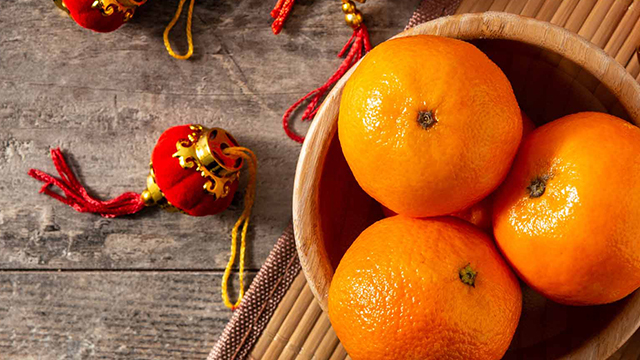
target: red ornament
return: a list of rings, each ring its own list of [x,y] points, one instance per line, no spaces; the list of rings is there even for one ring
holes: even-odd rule
[[[156,183],[168,203],[189,215],[198,216],[213,215],[225,210],[230,204],[238,185],[238,175],[243,163],[242,158],[224,155],[223,150],[230,147],[237,147],[238,143],[231,135],[220,129],[205,129],[198,125],[184,125],[170,128],[162,134],[152,153],[151,161]]]
[[[67,11],[72,18],[82,27],[98,32],[110,32],[116,30],[133,16],[136,8],[146,2],[146,0],[57,0],[56,3],[59,7]]]
[[[235,139],[223,129],[215,128],[208,129],[200,125],[182,125],[170,128],[161,135],[152,152],[150,170],[147,180],[147,188],[140,194],[128,192],[111,201],[101,201],[91,197],[77,179],[64,160],[59,149],[52,149],[52,158],[60,177],[55,177],[35,169],[29,170],[29,175],[45,183],[41,191],[73,207],[80,212],[97,213],[105,217],[113,217],[135,213],[147,206],[157,205],[168,210],[180,211],[193,216],[214,215],[224,210],[229,206],[238,187],[238,180],[243,163],[243,157],[236,149],[250,150],[240,147]],[[51,185],[59,187],[65,197],[49,189]]]
[[[229,133],[219,128],[206,128],[200,125],[183,125],[170,128],[162,134],[152,152],[150,170],[147,180],[147,188],[140,194],[128,192],[111,200],[103,201],[90,196],[66,163],[59,149],[51,149],[51,156],[60,177],[53,176],[36,169],[29,170],[29,175],[44,183],[40,191],[72,207],[80,212],[96,213],[109,218],[136,213],[148,206],[157,205],[168,210],[178,211],[195,216],[213,215],[225,210],[230,204],[237,189],[241,169],[246,159],[250,176],[244,199],[244,210],[234,227],[232,233],[231,256],[223,276],[222,295],[225,305],[232,309],[238,308],[244,292],[244,257],[246,245],[246,236],[255,194],[257,159],[251,150],[239,146],[237,142]],[[227,291],[227,283],[236,254],[238,237],[240,237],[240,296],[234,304],[230,302]],[[63,194],[51,190],[55,185]]]

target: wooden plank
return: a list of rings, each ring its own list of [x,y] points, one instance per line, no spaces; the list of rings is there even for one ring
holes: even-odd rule
[[[149,208],[136,216],[107,220],[95,215],[81,214],[37,192],[42,185],[25,175],[30,167],[55,172],[48,155],[49,147],[61,147],[91,193],[100,198],[110,198],[127,191],[143,191],[150,153],[159,135],[170,126],[192,122],[223,127],[256,153],[259,159],[257,199],[251,224],[247,267],[258,269],[278,237],[290,221],[293,177],[300,145],[287,138],[281,128],[281,113],[300,96],[323,83],[343,61],[335,56],[352,33],[344,21],[338,2],[298,3],[282,34],[274,37],[269,26],[272,3],[229,0],[197,3],[194,18],[195,57],[190,61],[176,61],[167,55],[160,35],[173,14],[177,1],[149,1],[132,21],[114,33],[99,34],[80,28],[48,1],[30,0],[4,4],[0,16],[4,30],[0,32],[0,171],[0,184],[0,269],[61,268],[88,269],[222,269],[227,261],[231,227],[241,212],[241,197],[223,214],[199,219]],[[398,3],[374,2],[360,6],[366,17],[375,44],[401,31],[420,0]],[[183,23],[179,23],[171,35],[177,50],[184,49]],[[309,124],[295,124],[294,128],[303,133]]]
[[[3,360],[56,359],[185,359],[202,360],[206,357],[232,313],[224,307],[220,298],[221,273],[147,272],[45,272],[0,272],[0,352]]]

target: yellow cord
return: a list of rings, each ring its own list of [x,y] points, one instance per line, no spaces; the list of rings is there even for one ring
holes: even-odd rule
[[[180,17],[183,6],[186,0],[180,0],[178,8],[173,18],[170,23],[166,27],[163,35],[164,41],[165,46],[169,54],[173,57],[180,60],[184,60],[188,59],[192,56],[193,52],[193,42],[191,30],[192,24],[193,9],[194,5],[194,0],[190,1],[187,18],[186,32],[188,43],[188,52],[184,55],[180,55],[175,53],[172,48],[169,41],[169,33]]]
[[[224,149],[224,154],[243,158],[247,162],[249,174],[249,179],[244,200],[244,209],[242,214],[235,224],[232,231],[231,254],[222,279],[222,296],[225,306],[233,310],[238,307],[244,295],[244,267],[246,244],[246,236],[253,204],[255,199],[256,180],[257,172],[257,159],[254,153],[250,149],[243,147],[232,147]],[[239,266],[239,295],[237,300],[234,305],[231,302],[227,291],[228,281],[236,255],[238,231],[242,225]]]

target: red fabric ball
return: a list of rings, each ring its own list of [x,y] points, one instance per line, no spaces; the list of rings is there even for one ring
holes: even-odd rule
[[[152,153],[151,159],[157,184],[167,200],[174,206],[190,215],[197,216],[213,215],[225,210],[230,204],[238,186],[238,180],[230,184],[228,196],[217,199],[202,188],[207,181],[195,168],[182,168],[178,159],[172,156],[176,151],[176,143],[187,138],[192,132],[189,125],[182,125],[167,129],[160,137]]]
[[[82,27],[98,32],[110,32],[116,30],[125,22],[124,13],[115,10],[113,14],[106,16],[102,15],[100,9],[90,7],[95,0],[64,0],[65,5],[69,11],[72,18]]]

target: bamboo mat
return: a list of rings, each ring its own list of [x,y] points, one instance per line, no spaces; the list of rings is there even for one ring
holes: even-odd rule
[[[550,22],[575,32],[602,48],[620,63],[635,77],[640,81],[640,67],[638,49],[640,42],[640,0],[462,0],[455,14],[491,11],[502,11],[523,15]],[[327,315],[323,313],[313,296],[301,271],[296,278],[274,312],[261,336],[249,355],[250,360],[291,360],[295,359],[308,360],[339,360],[350,359],[332,329]],[[632,359],[640,359],[640,332],[638,332],[609,360]],[[583,84],[591,81],[586,74],[576,72],[575,77],[583,77]],[[558,67],[568,66],[558,59]]]

